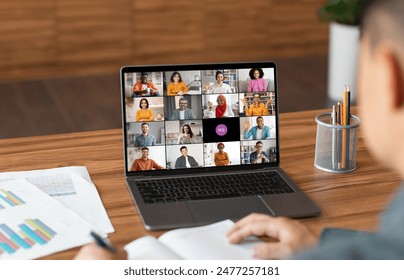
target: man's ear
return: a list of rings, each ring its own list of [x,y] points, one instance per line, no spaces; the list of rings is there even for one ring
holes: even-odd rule
[[[403,64],[400,64],[400,56],[395,52],[394,48],[386,48],[384,52],[384,59],[386,64],[387,70],[389,73],[388,90],[392,95],[391,100],[392,109],[398,109],[404,105],[404,73]]]

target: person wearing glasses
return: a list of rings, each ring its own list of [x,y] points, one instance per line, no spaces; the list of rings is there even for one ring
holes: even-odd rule
[[[179,108],[175,110],[171,116],[171,120],[181,120],[196,119],[196,117],[194,113],[191,109],[187,108],[188,104],[188,102],[186,98],[181,98],[179,101]]]
[[[256,150],[250,154],[250,163],[253,164],[267,163],[269,162],[269,158],[265,152],[263,150],[263,144],[261,141],[257,141],[255,146]]]
[[[253,101],[253,103],[248,106],[246,99],[241,99],[245,107],[246,116],[261,116],[270,114],[268,109],[269,107],[273,102],[272,98],[268,98],[266,103],[262,102],[259,94],[254,94]]]

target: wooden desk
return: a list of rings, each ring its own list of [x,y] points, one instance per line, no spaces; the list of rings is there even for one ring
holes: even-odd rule
[[[341,175],[327,173],[316,169],[313,164],[314,156],[316,129],[315,116],[325,110],[280,114],[280,150],[281,166],[291,177],[322,209],[322,216],[300,220],[310,227],[317,235],[325,226],[345,227],[357,229],[371,230],[376,228],[379,213],[383,209],[395,190],[399,181],[399,177],[383,168],[372,159],[367,151],[361,133],[358,141],[357,170],[351,173]],[[111,241],[119,248],[136,238],[149,234],[157,236],[163,232],[149,232],[144,229],[126,186],[123,170],[123,160],[122,137],[120,129],[89,132],[0,140],[0,168],[1,172],[50,168],[65,166],[83,165],[87,167],[93,181],[96,185],[116,232],[110,235]],[[78,248],[47,256],[45,259],[71,259],[78,252]]]

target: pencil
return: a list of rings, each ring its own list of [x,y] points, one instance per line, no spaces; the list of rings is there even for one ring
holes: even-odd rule
[[[332,167],[333,169],[337,169],[338,167],[338,161],[336,157],[337,151],[336,152],[337,146],[337,133],[336,128],[332,128],[332,152],[331,150],[332,156]],[[337,106],[335,105],[333,105],[332,109],[332,113],[331,118],[332,116],[331,122],[332,120],[332,125],[336,125],[337,123]]]
[[[346,139],[347,135],[346,133],[346,129],[342,129],[342,140],[341,159],[341,168],[344,169],[348,166],[346,164],[347,160],[346,156],[347,144]],[[341,123],[343,126],[347,125],[346,119],[347,111],[347,88],[348,87],[344,86],[343,100],[342,107],[342,119]]]
[[[338,151],[336,157],[337,155],[337,169],[340,169],[341,167],[341,129],[337,129],[337,146],[336,150]],[[341,125],[341,120],[342,106],[341,102],[337,102],[337,106],[336,111],[337,115],[336,122],[337,125]]]

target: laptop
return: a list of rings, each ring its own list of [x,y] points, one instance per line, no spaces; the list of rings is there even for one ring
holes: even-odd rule
[[[276,216],[305,217],[318,215],[320,210],[292,181],[280,167],[278,108],[277,68],[274,62],[249,62],[241,63],[178,65],[124,66],[120,72],[122,101],[125,174],[128,187],[146,229],[155,230],[203,225],[227,219],[237,220],[253,212]]]

